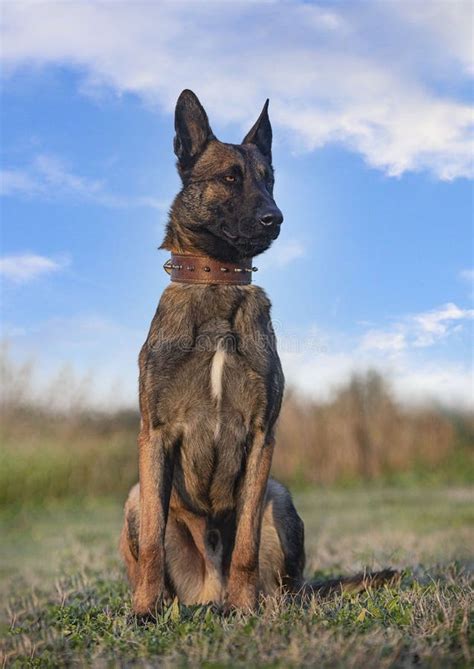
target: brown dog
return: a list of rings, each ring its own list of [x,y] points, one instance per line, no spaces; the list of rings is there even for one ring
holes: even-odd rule
[[[282,585],[292,591],[319,586],[304,585],[304,529],[287,489],[269,478],[274,442],[274,428],[281,404],[284,381],[270,318],[270,303],[263,290],[250,284],[251,259],[266,250],[278,235],[283,218],[273,198],[272,133],[266,103],[259,118],[240,145],[225,144],[214,138],[204,109],[192,91],[183,91],[176,105],[174,146],[183,186],[172,206],[163,247],[173,253],[168,268],[174,280],[163,294],[139,358],[141,427],[139,439],[139,485],[132,489],[126,504],[121,549],[134,592],[133,605],[137,615],[153,614],[166,596],[178,596],[185,604],[213,602],[246,609],[255,608],[258,592],[272,593]],[[363,585],[363,577],[349,581]]]

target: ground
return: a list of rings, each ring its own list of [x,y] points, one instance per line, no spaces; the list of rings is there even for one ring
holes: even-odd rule
[[[93,666],[163,667],[301,667],[470,667],[469,617],[473,600],[472,577],[474,546],[474,494],[469,487],[392,487],[374,486],[345,489],[320,489],[297,493],[294,498],[306,525],[308,575],[349,574],[365,566],[380,568],[390,566],[404,570],[399,584],[355,596],[335,595],[323,601],[315,599],[306,606],[277,599],[265,601],[259,614],[223,617],[208,607],[182,607],[175,601],[154,624],[139,627],[130,614],[130,595],[117,554],[117,543],[121,518],[120,503],[114,500],[74,501],[46,507],[3,510],[1,517],[1,596],[7,607],[2,623],[1,641],[5,667]]]

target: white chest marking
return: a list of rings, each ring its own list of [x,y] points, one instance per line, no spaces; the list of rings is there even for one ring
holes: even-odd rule
[[[211,375],[211,391],[214,398],[220,403],[222,396],[222,389],[223,373],[226,355],[226,353],[223,347],[222,341],[219,341],[215,352],[212,359],[210,377]]]

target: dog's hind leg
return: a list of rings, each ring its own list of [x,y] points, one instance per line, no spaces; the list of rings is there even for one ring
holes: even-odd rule
[[[179,600],[186,604],[205,604],[210,603],[221,604],[224,597],[224,581],[222,568],[223,552],[222,539],[218,530],[208,528],[207,518],[192,514],[181,509],[170,517],[166,534],[166,556],[167,570]]]
[[[313,596],[325,597],[334,593],[343,592],[358,593],[370,587],[378,587],[395,581],[399,576],[395,571],[388,569],[377,572],[367,572],[345,577],[340,577],[318,581],[305,581],[303,575],[305,562],[304,539],[304,526],[293,504],[290,493],[280,484],[274,480],[270,479],[267,487],[262,525],[259,559],[260,589],[265,594],[273,594],[279,589],[305,598]]]
[[[305,562],[304,539],[304,525],[294,506],[289,491],[277,481],[270,479],[267,485],[262,522],[259,556],[259,572],[260,590],[267,595],[273,594],[282,588],[294,592],[299,590],[303,584],[303,571]]]
[[[126,502],[124,512],[124,521],[120,537],[119,550],[126,566],[128,579],[132,588],[135,589],[138,577],[139,528],[139,486],[137,483],[131,490]]]
[[[222,571],[222,543],[219,532],[215,530],[208,530],[206,519],[187,512],[181,508],[172,505],[169,512],[165,538],[165,589],[163,598],[168,600],[176,595],[183,604],[222,603],[224,589]],[[132,589],[136,586],[138,575],[138,561],[140,549],[140,503],[139,484],[131,489],[125,505],[124,522],[121,535],[119,548],[127,569],[128,576]]]

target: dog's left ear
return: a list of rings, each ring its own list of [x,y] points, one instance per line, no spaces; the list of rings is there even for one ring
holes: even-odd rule
[[[180,168],[185,170],[193,165],[198,156],[202,153],[207,144],[214,136],[210,127],[207,115],[197,96],[191,90],[184,90],[180,95],[176,104],[175,117],[175,127],[174,150],[177,157]]]
[[[272,143],[272,129],[268,114],[269,99],[267,99],[265,103],[262,111],[257,121],[245,137],[242,144],[252,144],[256,145],[263,155],[271,162],[272,157],[271,153]]]

